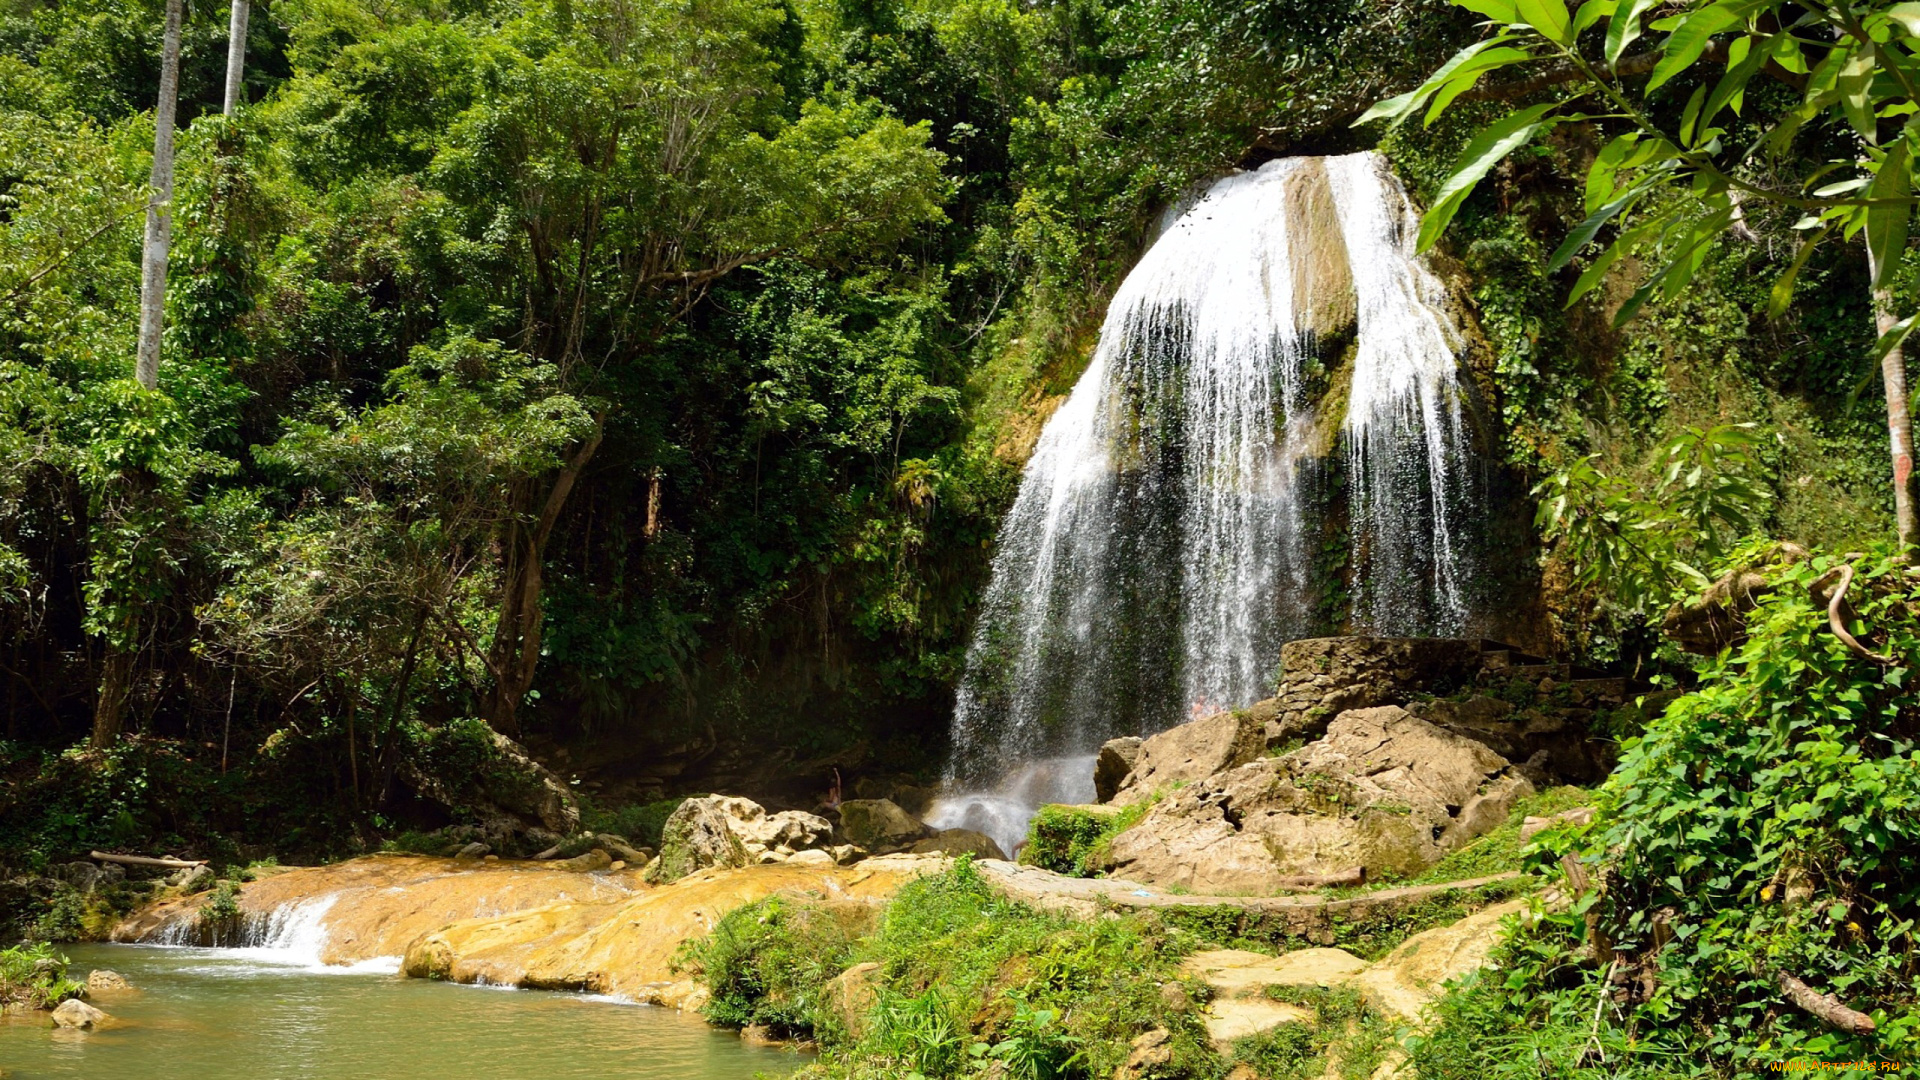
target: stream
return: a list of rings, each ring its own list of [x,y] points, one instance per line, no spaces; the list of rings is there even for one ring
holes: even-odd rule
[[[210,1080],[274,1080],[324,1077],[357,1080],[600,1080],[747,1080],[757,1074],[786,1075],[806,1060],[792,1051],[756,1047],[683,1013],[588,995],[473,987],[401,978],[391,960],[347,967],[326,967],[290,950],[108,945],[63,946],[78,979],[97,967],[125,975],[135,990],[96,995],[91,1001],[115,1017],[112,1025],[89,1033],[53,1030],[45,1012],[0,1018],[0,1075],[7,1080],[146,1080],[167,1075]]]

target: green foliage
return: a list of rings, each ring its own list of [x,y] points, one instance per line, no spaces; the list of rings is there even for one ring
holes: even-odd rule
[[[1716,238],[1743,218],[1743,201],[1769,201],[1805,214],[1795,226],[1806,238],[1772,292],[1771,310],[1783,311],[1807,255],[1831,232],[1850,238],[1864,231],[1875,287],[1890,284],[1905,254],[1913,188],[1910,140],[1920,136],[1909,124],[1882,143],[1879,122],[1912,112],[1920,70],[1908,43],[1920,32],[1897,3],[1810,11],[1772,0],[1739,5],[1699,1],[1645,25],[1666,34],[1654,48],[1635,57],[1655,60],[1638,102],[1608,75],[1642,33],[1651,4],[1588,3],[1575,16],[1561,0],[1525,4],[1496,0],[1462,5],[1487,17],[1497,32],[1464,48],[1416,89],[1374,106],[1362,119],[1402,122],[1424,108],[1428,126],[1485,76],[1528,64],[1572,67],[1575,78],[1568,93],[1499,118],[1469,141],[1421,227],[1420,247],[1431,246],[1481,179],[1501,160],[1556,126],[1599,121],[1623,129],[1593,157],[1585,178],[1586,217],[1547,262],[1548,271],[1567,265],[1610,224],[1618,228],[1617,238],[1585,269],[1572,291],[1574,301],[1598,286],[1623,255],[1648,253],[1651,268],[1613,318],[1622,325],[1655,296],[1672,301],[1692,283]],[[1794,163],[1786,156],[1796,140],[1857,134],[1866,146],[1850,163]],[[1753,117],[1742,112],[1751,85],[1764,70],[1794,87],[1798,101],[1774,102],[1756,91]],[[1674,80],[1697,84],[1678,117],[1657,112],[1656,93]],[[1726,48],[1724,74],[1710,81],[1698,71],[1715,42]],[[1914,323],[1908,319],[1884,338],[1883,348],[1898,341]],[[1665,199],[1668,190],[1685,187],[1692,198]]]
[[[1089,924],[1035,911],[995,893],[965,857],[948,872],[905,884],[870,931],[849,935],[833,904],[777,897],[730,913],[707,940],[691,947],[687,955],[715,995],[712,1008],[732,1022],[778,1023],[787,1032],[814,1034],[824,1051],[806,1075],[825,1078],[921,1076],[938,1080],[992,1069],[1023,1078],[1106,1076],[1124,1060],[1132,1038],[1157,1026],[1172,1032],[1173,1075],[1211,1075],[1216,1061],[1192,1009],[1170,1004],[1160,987],[1176,977],[1175,964],[1192,943],[1150,915],[1133,914]],[[846,1023],[825,999],[821,987],[846,964],[877,963],[870,1010]]]
[[[1596,589],[1634,618],[1658,617],[1674,601],[1711,583],[1693,563],[1709,565],[1724,556],[1732,541],[1748,533],[1760,519],[1767,495],[1756,479],[1761,467],[1754,450],[1758,440],[1750,425],[1724,425],[1705,430],[1687,429],[1658,449],[1659,479],[1651,490],[1598,470],[1593,455],[1575,462],[1538,485],[1532,494],[1540,500],[1535,523],[1568,561],[1576,584]]]
[[[82,940],[86,935],[86,905],[84,897],[76,889],[63,884],[55,888],[44,909],[33,923],[31,937],[41,942],[68,942]]]
[[[1183,906],[1162,911],[1164,921],[1214,946],[1276,953],[1331,944],[1370,961],[1380,959],[1416,933],[1456,921],[1480,909],[1532,890],[1524,881],[1510,880],[1459,890],[1451,890],[1408,903],[1381,904],[1368,908],[1362,917],[1331,916],[1320,926],[1305,930],[1289,913],[1273,914],[1237,905],[1213,907]]]
[[[582,829],[592,833],[607,833],[627,838],[632,844],[659,849],[663,825],[681,803],[682,799],[668,799],[645,803],[606,807],[590,797],[579,797]]]
[[[1414,883],[1436,883],[1471,879],[1525,869],[1524,852],[1529,845],[1520,840],[1520,831],[1526,817],[1549,817],[1562,811],[1593,804],[1593,792],[1571,786],[1554,788],[1528,797],[1516,803],[1506,822],[1499,827],[1446,856],[1418,879]]]
[[[729,1026],[763,1025],[778,1037],[805,1037],[835,1022],[822,999],[825,983],[849,965],[855,939],[872,925],[873,912],[864,904],[833,905],[812,903],[776,896],[732,910],[716,924],[708,936],[689,945],[680,960],[706,983],[712,996],[703,1012],[710,1021]]]
[[[68,961],[44,942],[0,949],[0,1006],[22,1006],[33,1009],[50,1009],[67,999],[86,996],[83,984],[66,977]]]
[[[238,902],[239,889],[236,882],[222,878],[201,902],[197,909],[197,918],[202,926],[219,931],[233,928],[238,922],[242,914]]]
[[[1112,839],[1140,821],[1158,798],[1127,806],[1113,813],[1099,813],[1061,805],[1042,807],[1030,824],[1027,842],[1020,852],[1019,862],[1071,876],[1094,877],[1103,872]]]

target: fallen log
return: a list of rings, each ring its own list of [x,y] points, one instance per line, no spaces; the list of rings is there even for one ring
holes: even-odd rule
[[[1871,1017],[1847,1006],[1832,994],[1820,993],[1801,980],[1782,971],[1776,975],[1776,981],[1789,1002],[1832,1027],[1849,1034],[1862,1035],[1875,1033],[1877,1026]]]
[[[90,851],[90,857],[98,861],[134,866],[171,869],[183,869],[209,865],[206,860],[186,860],[115,854],[96,851]]]

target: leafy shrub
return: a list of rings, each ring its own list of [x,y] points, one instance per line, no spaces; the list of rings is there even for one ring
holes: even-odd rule
[[[87,912],[85,898],[73,887],[62,884],[54,889],[45,908],[33,925],[32,936],[40,942],[67,942],[81,940],[86,936],[85,927]]]
[[[832,1020],[824,1015],[822,997],[824,985],[852,962],[853,941],[873,924],[873,910],[865,904],[816,904],[778,895],[728,912],[705,939],[689,944],[680,962],[697,971],[713,995],[703,1013],[714,1023],[738,1027],[761,1023],[781,1037],[806,1037]]]
[[[201,925],[213,929],[217,933],[233,928],[238,924],[242,914],[238,902],[239,889],[235,881],[222,879],[203,899],[197,910],[197,917]]]
[[[1140,821],[1152,804],[1148,801],[1123,808],[1116,813],[1100,813],[1078,808],[1057,805],[1042,807],[1030,824],[1027,842],[1020,852],[1019,861],[1070,876],[1097,877],[1105,866],[1111,840]]]
[[[38,1009],[49,1009],[67,999],[84,996],[84,986],[66,977],[68,961],[44,942],[0,950],[0,1006],[17,1005]]]
[[[1702,664],[1697,689],[1676,699],[1640,738],[1624,744],[1620,765],[1601,791],[1592,827],[1547,840],[1546,860],[1568,850],[1606,868],[1577,908],[1512,936],[1498,962],[1503,976],[1483,976],[1442,1002],[1443,1024],[1415,1055],[1424,1076],[1536,1076],[1593,1066],[1603,1049],[1626,1076],[1757,1072],[1785,1059],[1911,1059],[1920,1046],[1920,975],[1914,912],[1920,901],[1920,710],[1907,685],[1920,661],[1920,592],[1885,550],[1860,560],[1847,598],[1849,630],[1877,660],[1846,644],[1829,628],[1826,601],[1840,576],[1841,561],[1825,556],[1778,570],[1746,621],[1747,641]],[[1874,1019],[1871,1036],[1837,1031],[1787,1003],[1778,980],[1795,976]],[[1588,915],[1625,976],[1626,991],[1616,992],[1587,942]],[[1509,1064],[1487,1073],[1488,1046]]]

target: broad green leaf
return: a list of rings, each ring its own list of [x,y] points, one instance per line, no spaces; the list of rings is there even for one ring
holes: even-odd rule
[[[1900,26],[1909,36],[1920,37],[1920,2],[1909,1],[1893,5],[1885,14],[1894,23]]]
[[[1571,24],[1565,0],[1516,0],[1516,9],[1523,20],[1547,38],[1563,45],[1572,44]]]
[[[1505,24],[1521,22],[1513,0],[1453,0],[1456,5],[1482,15],[1491,20]]]
[[[1628,132],[1612,139],[1596,156],[1586,177],[1584,207],[1588,212],[1592,212],[1616,194],[1614,179],[1623,161],[1640,137],[1638,132]]]
[[[1464,150],[1452,173],[1440,189],[1420,228],[1417,249],[1423,252],[1431,247],[1469,194],[1492,167],[1516,149],[1527,142],[1543,127],[1550,127],[1555,121],[1547,117],[1558,103],[1549,102],[1535,105],[1506,117],[1479,132]]]
[[[1453,76],[1446,86],[1436,93],[1424,119],[1424,125],[1430,126],[1458,96],[1474,86],[1483,75],[1503,67],[1535,59],[1534,55],[1521,49],[1507,47],[1487,50],[1476,57]]]
[[[1460,50],[1418,87],[1401,95],[1376,103],[1350,125],[1357,128],[1376,119],[1390,119],[1397,123],[1443,86],[1458,72],[1469,64],[1481,53],[1508,40],[1509,35],[1502,34],[1474,43]]]
[[[1776,318],[1784,312],[1790,301],[1797,278],[1814,249],[1829,231],[1829,227],[1822,227],[1802,239],[1788,268],[1775,283],[1770,293],[1768,308],[1769,318]]]
[[[1907,242],[1912,205],[1904,201],[1912,196],[1910,141],[1904,136],[1895,139],[1877,168],[1867,194],[1872,201],[1867,208],[1865,226],[1875,289],[1882,287],[1898,267]]]
[[[1712,37],[1742,24],[1749,13],[1761,6],[1766,0],[1722,0],[1718,3],[1687,15],[1675,28],[1661,47],[1663,55],[1649,79],[1647,92],[1656,89],[1689,67],[1700,58],[1710,43]]]
[[[1572,33],[1576,38],[1587,29],[1597,23],[1600,18],[1612,15],[1616,9],[1618,0],[1585,0],[1578,9],[1573,22]]]
[[[1655,0],[1629,0],[1625,8],[1616,10],[1609,23],[1605,46],[1605,56],[1609,66],[1615,66],[1627,47],[1637,40],[1641,32],[1640,20],[1644,13],[1654,6]]]
[[[1762,39],[1761,47],[1751,48],[1744,57],[1732,64],[1707,99],[1698,123],[1702,125],[1710,124],[1721,108],[1733,103],[1736,113],[1740,111],[1737,102],[1751,78],[1760,71],[1770,54],[1770,39]],[[1742,38],[1734,43],[1735,47],[1752,42],[1751,38]]]
[[[1871,144],[1877,139],[1876,125],[1871,105],[1871,92],[1875,71],[1877,48],[1869,41],[1853,45],[1850,54],[1838,70],[1836,84],[1844,114],[1860,135]]]
[[[1631,189],[1625,194],[1592,213],[1573,231],[1553,254],[1547,267],[1549,273],[1556,271],[1569,263],[1575,254],[1590,241],[1606,223],[1638,199],[1651,187],[1652,183],[1643,183]]]

